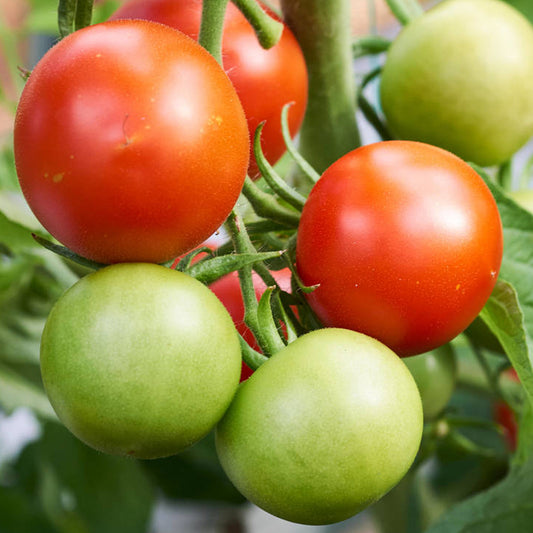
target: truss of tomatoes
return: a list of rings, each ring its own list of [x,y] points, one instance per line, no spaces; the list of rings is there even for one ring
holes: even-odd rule
[[[89,445],[104,452],[148,459],[180,453],[216,427],[218,455],[230,479],[247,498],[278,517],[307,524],[323,524],[347,519],[380,498],[404,476],[416,456],[422,434],[423,410],[417,385],[400,357],[425,352],[448,342],[474,320],[495,287],[502,256],[502,227],[496,204],[482,179],[464,161],[441,149],[415,142],[380,142],[348,153],[326,170],[309,195],[298,228],[295,268],[304,284],[315,287],[305,298],[325,327],[304,334],[267,360],[251,377],[239,386],[241,366],[239,336],[229,313],[211,291],[191,277],[153,263],[167,261],[199,245],[225,220],[239,196],[249,165],[249,124],[245,102],[219,64],[193,40],[168,26],[138,19],[113,21],[77,31],[50,50],[30,76],[19,105],[15,130],[15,157],[22,190],[35,215],[55,238],[82,256],[111,265],[81,279],[57,302],[46,324],[41,349],[42,380],[58,416],[72,432]]]

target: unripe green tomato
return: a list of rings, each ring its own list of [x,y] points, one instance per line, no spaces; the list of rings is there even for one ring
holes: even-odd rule
[[[311,332],[300,337],[263,364],[239,389],[228,411],[217,427],[216,438],[218,456],[225,471],[238,490],[251,501],[268,512],[283,519],[304,524],[326,524],[343,520],[357,513],[378,499],[398,483],[410,467],[419,447],[423,424],[422,405],[415,382],[403,362],[388,348],[379,342],[360,333],[342,329],[330,328]]]
[[[428,352],[416,356],[404,358],[403,361],[413,376],[417,385],[421,396],[424,415],[425,420],[430,420],[438,416],[447,405],[454,391],[456,382],[456,364],[455,355],[450,345],[447,344]]]
[[[59,299],[50,313],[43,333],[41,347],[41,369],[44,384],[51,403],[60,419],[73,434],[90,446],[104,452],[141,458],[156,458],[178,453],[206,435],[224,414],[238,386],[241,364],[240,345],[232,319],[214,294],[198,281],[184,274],[153,264],[128,263],[110,266],[82,278]]]
[[[453,152],[463,159],[487,166],[505,162],[533,135],[533,25],[515,9],[498,0],[446,0],[406,26],[389,49],[381,80],[381,99],[383,110],[391,130],[398,138],[421,141],[436,145]]]

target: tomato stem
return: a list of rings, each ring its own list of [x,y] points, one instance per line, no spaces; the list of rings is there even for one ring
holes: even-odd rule
[[[256,296],[252,278],[252,264],[239,269],[239,278],[245,311],[244,321],[252,332],[265,356],[268,357],[280,350],[279,341],[274,339],[273,331],[278,331],[273,319],[270,324],[260,323],[258,316],[258,310],[259,306]],[[238,254],[255,253],[255,248],[251,242],[246,230],[244,222],[239,214],[233,209],[224,225],[231,237],[235,250]],[[267,276],[268,284],[274,285],[275,282],[269,272]],[[263,266],[262,271],[269,270],[261,263],[256,264]],[[274,283],[269,283],[271,279]]]
[[[198,42],[216,59],[218,63],[222,65],[222,40],[225,14],[228,0],[204,0],[203,2],[201,22]]]
[[[75,25],[75,30],[78,30],[90,25],[91,24],[94,0],[78,0],[76,8]]]
[[[306,198],[290,186],[286,181],[281,178],[270,164],[264,155],[261,148],[261,133],[265,123],[263,121],[256,129],[254,137],[254,155],[261,173],[265,180],[271,188],[279,197],[297,210],[301,212],[305,203]]]
[[[243,188],[243,193],[250,203],[257,215],[288,226],[294,228],[298,227],[299,219],[299,213],[284,207],[280,204],[268,193],[263,191],[247,176]]]
[[[300,153],[320,174],[331,164],[343,155],[359,146],[360,142],[359,133],[356,121],[356,89],[352,63],[351,2],[347,0],[307,0],[303,3],[292,0],[282,0],[282,6],[286,21],[298,40],[304,54],[309,74],[309,85],[308,106],[300,134]]]
[[[282,35],[283,27],[282,23],[274,19],[265,12],[255,0],[231,0],[242,13],[253,27],[259,42],[263,48],[268,49],[276,45]]]
[[[76,10],[77,0],[59,0],[58,11],[58,27],[61,38],[63,38],[72,33]]]
[[[352,50],[353,58],[355,59],[369,55],[375,55],[387,51],[391,43],[390,39],[377,35],[368,35],[355,39],[352,44]]]

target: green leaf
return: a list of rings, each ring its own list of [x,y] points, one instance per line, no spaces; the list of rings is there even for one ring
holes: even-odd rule
[[[524,318],[515,291],[509,283],[499,280],[492,294],[483,310],[481,311],[480,316],[502,345],[519,377],[532,405],[533,405],[533,372],[530,355],[532,344],[524,326]]]
[[[529,0],[503,0],[511,5],[521,12],[529,21],[533,23],[533,3]]]
[[[278,352],[284,348],[285,344],[281,337],[272,312],[271,298],[275,288],[273,287],[268,287],[263,293],[258,304],[257,313],[258,325],[269,344],[272,350],[272,354]]]
[[[0,365],[0,406],[2,410],[8,413],[19,407],[28,407],[38,415],[46,419],[57,422],[57,418],[51,406],[43,389],[38,387],[15,372],[6,366]]]
[[[524,321],[526,328],[531,336],[533,329],[533,215],[521,207],[513,200],[505,194],[501,187],[494,183],[485,171],[480,167],[472,165],[475,170],[484,178],[496,201],[502,219],[504,239],[504,254],[500,273],[500,277],[510,283],[516,291],[524,316]]]
[[[457,505],[439,519],[426,533],[499,533],[504,532],[521,533],[530,531],[533,520],[533,500],[531,496],[533,492],[533,461],[531,460],[524,464],[513,468],[505,479],[491,488]]]
[[[142,461],[141,465],[163,492],[166,497],[178,500],[198,500],[216,502],[223,502],[236,504],[246,502],[245,498],[235,489],[225,474],[218,460],[215,448],[214,431],[193,446],[178,455],[166,458],[147,461]]]
[[[131,533],[147,533],[154,497],[153,486],[137,461],[101,454],[84,445],[59,424],[45,424],[43,438],[25,447],[15,467],[18,483],[15,488],[22,490],[32,499],[36,507],[54,524],[56,533],[116,533],[120,531]]]
[[[254,253],[231,254],[219,256],[201,261],[191,266],[183,272],[197,279],[203,283],[209,284],[229,273],[255,263],[269,259],[280,257],[285,251],[274,251],[276,252]]]
[[[0,485],[0,507],[1,527],[0,531],[3,533],[57,533],[57,529],[53,527],[46,517],[43,512],[37,509],[33,501],[24,490],[10,486],[6,487]]]
[[[32,236],[38,244],[61,257],[92,270],[96,270],[109,265],[96,262],[81,256],[72,251],[63,245],[57,244],[35,234],[32,234]]]

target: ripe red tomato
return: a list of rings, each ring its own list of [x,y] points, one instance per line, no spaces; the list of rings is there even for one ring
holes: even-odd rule
[[[329,167],[312,190],[302,213],[297,242],[297,267],[302,280],[308,285],[320,284],[318,288],[308,295],[309,303],[325,325],[360,331],[380,340],[402,356],[426,352],[452,339],[473,321],[490,295],[496,281],[501,263],[503,239],[501,221],[495,201],[482,179],[464,162],[450,153],[432,146],[408,141],[391,141],[365,146],[349,153]]]
[[[115,21],[92,26],[76,32],[61,41],[46,54],[33,71],[21,97],[15,125],[15,152],[18,175],[28,203],[45,228],[61,242],[82,256],[105,263],[132,261],[160,262],[171,259],[201,243],[221,225],[238,198],[248,168],[249,146],[248,130],[242,107],[231,83],[216,61],[193,40],[167,26],[145,21]]]
[[[224,67],[233,84],[241,100],[248,122],[249,131],[252,138],[259,123],[266,121],[262,134],[262,147],[267,159],[273,164],[285,153],[285,146],[281,132],[280,114],[283,106],[289,102],[294,102],[289,113],[289,128],[292,135],[296,134],[302,122],[307,102],[307,72],[304,58],[298,43],[290,30],[286,26],[279,42],[269,50],[262,49],[251,26],[241,13],[233,4],[229,3],[226,12],[223,42],[223,59]],[[202,0],[131,0],[119,8],[111,19],[130,18],[139,18],[163,23],[173,27],[196,39],[198,38],[201,16]],[[249,172],[252,177],[257,177],[259,173],[255,160],[252,155]]]
[[[261,351],[252,333],[244,322],[244,315],[245,311],[237,272],[233,272],[216,281],[209,286],[210,288],[224,305],[235,323],[237,330],[251,347],[256,350]],[[290,293],[291,287],[291,271],[287,268],[280,270],[271,272],[282,290]],[[261,278],[254,272],[252,276],[257,299],[259,300],[267,287]],[[241,381],[246,380],[253,372],[243,361],[242,366]]]

